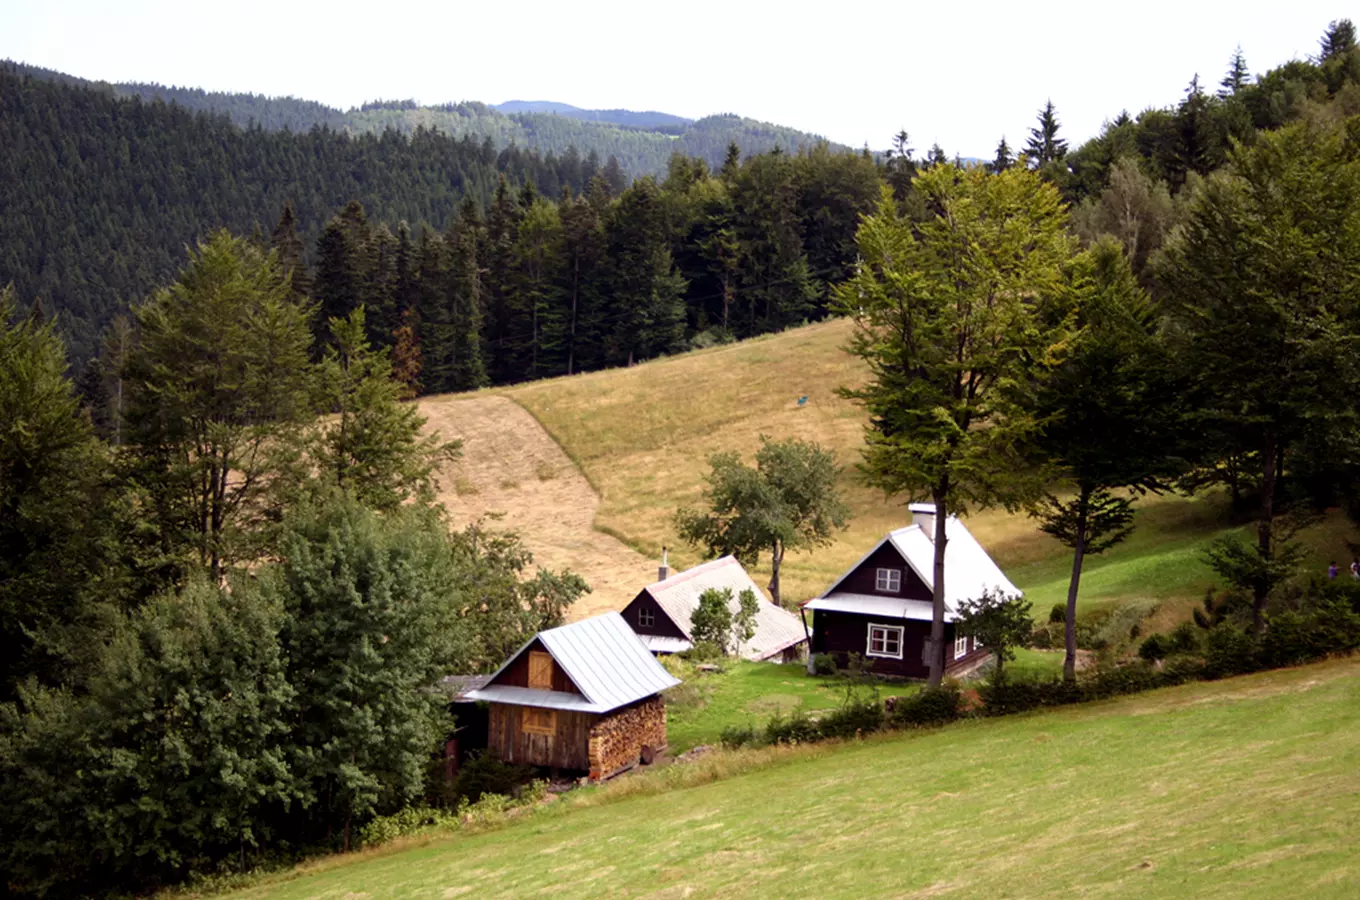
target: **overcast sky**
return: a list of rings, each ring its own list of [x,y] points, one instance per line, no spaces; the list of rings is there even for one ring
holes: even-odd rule
[[[990,157],[1000,134],[1021,145],[1038,107],[1051,96],[1073,147],[1118,112],[1175,103],[1196,71],[1205,85],[1217,85],[1234,48],[1241,44],[1253,73],[1313,52],[1329,20],[1348,14],[1342,3],[1333,2],[1176,2],[1039,4],[976,2],[747,3],[731,0],[661,3],[578,0],[574,2],[293,2],[175,3],[146,0],[0,0],[0,55],[92,79],[159,82],[215,90],[298,96],[345,108],[376,98],[451,101],[555,100],[590,108],[654,109],[691,117],[731,111],[809,131],[855,146],[886,147],[892,134],[905,127],[920,152],[938,141],[949,153]]]

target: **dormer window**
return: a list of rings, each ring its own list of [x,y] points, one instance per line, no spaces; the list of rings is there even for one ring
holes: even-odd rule
[[[655,618],[653,611],[649,608],[645,606],[640,606],[637,611],[637,622],[639,627],[644,628],[650,628],[654,626]]]
[[[876,590],[880,592],[893,593],[899,593],[901,589],[901,570],[892,568],[877,568],[876,573]]]

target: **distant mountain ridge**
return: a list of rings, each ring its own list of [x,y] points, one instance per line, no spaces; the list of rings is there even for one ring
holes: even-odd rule
[[[497,105],[473,101],[425,106],[410,100],[376,101],[343,111],[315,101],[296,98],[220,92],[155,84],[94,81],[43,68],[5,60],[0,66],[30,77],[102,91],[117,96],[172,103],[193,111],[227,116],[237,127],[306,132],[316,127],[356,134],[385,132],[388,128],[408,135],[421,128],[437,130],[456,138],[470,137],[490,144],[498,152],[511,146],[528,147],[559,158],[574,153],[584,160],[593,154],[601,164],[612,155],[628,178],[664,174],[673,153],[703,158],[714,168],[720,166],[729,144],[736,143],[744,156],[779,149],[790,153],[825,142],[821,136],[732,114],[711,115],[695,120],[658,111],[590,110],[554,101],[510,101]],[[843,145],[829,144],[834,150],[850,150]]]

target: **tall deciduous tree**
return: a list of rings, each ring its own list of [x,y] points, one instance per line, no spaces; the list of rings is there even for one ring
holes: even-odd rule
[[[1225,440],[1221,452],[1253,455],[1259,468],[1256,550],[1265,572],[1281,550],[1275,523],[1283,508],[1283,480],[1302,441],[1330,444],[1354,455],[1354,436],[1360,426],[1356,399],[1360,394],[1360,179],[1353,138],[1342,131],[1300,125],[1262,136],[1254,146],[1236,148],[1228,171],[1208,178],[1189,205],[1188,218],[1169,241],[1157,270],[1174,316],[1187,370],[1195,374],[1195,414]],[[1255,623],[1259,629],[1271,585],[1264,578],[1253,587]]]
[[[1073,249],[1066,233],[1066,215],[1057,190],[1019,166],[994,176],[979,166],[961,170],[943,165],[924,172],[915,183],[932,215],[920,223],[906,219],[886,192],[875,215],[866,218],[859,232],[861,263],[856,277],[840,287],[839,307],[856,321],[851,350],[869,365],[870,383],[845,393],[863,403],[869,412],[863,468],[870,481],[890,495],[927,496],[936,506],[934,545],[934,607],[929,658],[931,684],[938,684],[943,676],[947,522],[950,515],[999,503],[1013,505],[1027,498],[1032,485],[1022,475],[1017,449],[1034,431],[1017,389],[1063,334],[1047,307],[1062,294],[1062,270]]]
[[[1157,318],[1148,296],[1138,287],[1119,244],[1107,237],[1076,259],[1072,276],[1079,331],[1061,347],[1035,395],[1035,414],[1044,424],[1036,447],[1046,464],[1055,465],[1057,475],[1073,483],[1074,495],[1060,499],[1051,494],[1031,509],[1044,530],[1074,550],[1066,609],[1066,652],[1063,677],[1074,681],[1076,657],[1076,608],[1084,557],[1106,551],[1127,536],[1132,528],[1132,499],[1111,493],[1116,489],[1156,490],[1177,473],[1178,395],[1170,359],[1157,335]]]
[[[675,520],[683,538],[715,556],[733,554],[749,566],[757,563],[761,552],[770,551],[772,564],[771,596],[776,605],[781,602],[780,572],[785,553],[830,544],[836,531],[846,528],[848,510],[835,486],[839,473],[834,454],[816,444],[795,439],[774,442],[762,437],[754,468],[743,464],[737,452],[718,453],[710,457],[709,487],[705,494],[708,510],[680,509]]]
[[[195,250],[175,283],[136,309],[137,341],[126,363],[128,438],[140,468],[140,482],[149,492],[155,521],[167,549],[189,548],[216,579],[225,565],[254,556],[265,524],[276,519],[290,480],[296,476],[303,428],[313,414],[313,371],[308,360],[310,343],[309,309],[296,302],[279,272],[275,256],[220,231]]]
[[[10,289],[0,290],[0,700],[10,699],[17,684],[32,675],[46,682],[56,681],[71,661],[63,648],[69,645],[67,631],[81,620],[106,550],[101,539],[107,520],[101,508],[109,462],[66,375],[65,349],[52,323],[43,323],[34,315],[18,317]]]

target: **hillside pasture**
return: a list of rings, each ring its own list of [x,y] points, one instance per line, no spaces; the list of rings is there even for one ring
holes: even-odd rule
[[[574,794],[499,831],[377,851],[354,859],[333,859],[235,894],[240,900],[488,896],[545,897],[947,896],[1352,897],[1360,893],[1360,856],[1354,850],[1353,825],[1360,813],[1360,660],[1348,659],[1214,683],[1198,683],[1128,698],[1000,720],[970,721],[936,731],[754,755],[756,770],[713,783],[663,790],[687,782],[665,768]]]

